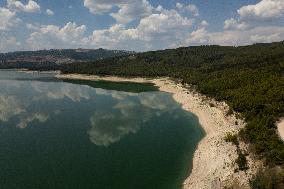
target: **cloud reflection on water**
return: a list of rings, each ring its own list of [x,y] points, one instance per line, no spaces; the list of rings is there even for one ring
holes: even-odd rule
[[[135,93],[94,88],[88,86],[73,84],[62,82],[49,82],[9,80],[2,80],[0,84],[0,122],[7,122],[12,118],[16,118],[17,122],[15,126],[23,129],[29,127],[30,124],[40,125],[48,121],[52,121],[55,116],[66,113],[64,109],[61,109],[55,105],[61,103],[68,98],[70,103],[74,103],[76,110],[67,113],[68,119],[81,119],[75,120],[77,124],[84,123],[84,120],[88,120],[90,125],[87,133],[91,142],[99,146],[108,146],[119,141],[126,136],[136,133],[154,117],[159,117],[166,113],[170,113],[174,117],[179,117],[175,110],[178,106],[168,94],[156,92]],[[70,114],[80,114],[84,112],[79,118],[73,118]],[[90,105],[91,109],[86,109],[86,102]],[[47,107],[48,103],[52,105]]]
[[[88,132],[91,142],[99,146],[104,146],[106,147],[120,140],[124,137],[128,135],[137,133],[146,123],[154,117],[158,117],[165,113],[173,113],[177,106],[169,98],[165,98],[164,94],[158,92],[154,93],[142,93],[135,95],[137,98],[133,98],[133,93],[120,92],[120,94],[116,104],[113,106],[111,111],[98,111],[93,114],[90,119],[91,124],[91,128]],[[105,96],[110,94],[106,91]],[[113,93],[117,95],[117,92]]]
[[[37,108],[37,111],[31,110],[33,106],[37,106],[37,103],[41,102],[50,101],[58,101],[64,99],[69,99],[74,102],[79,102],[83,99],[87,100],[90,98],[89,91],[90,91],[89,87],[70,84],[66,83],[58,82],[40,82],[35,80],[31,81],[13,80],[16,76],[18,72],[10,72],[3,75],[10,79],[5,80],[1,79],[0,82],[0,121],[4,122],[8,122],[11,118],[15,117],[19,120],[16,126],[19,128],[26,128],[30,124],[34,122],[43,123],[47,121],[51,117],[50,112],[54,112],[54,115],[58,115],[62,112],[60,109],[52,110],[44,110],[44,107]],[[26,77],[33,74],[25,74],[25,78]]]
[[[90,119],[91,125],[92,125],[88,133],[91,142],[99,146],[109,146],[109,145],[118,141],[123,137],[131,133],[136,133],[140,128],[138,121],[134,119],[136,118],[128,119],[125,117],[118,113],[99,111],[93,113],[93,115]]]
[[[46,113],[41,113],[35,112],[37,113],[33,113],[25,117],[22,117],[20,121],[17,125],[18,128],[22,128],[22,129],[27,127],[29,123],[31,123],[35,121],[37,121],[41,123],[42,123],[46,122],[49,118],[49,115]]]
[[[25,109],[18,98],[15,96],[10,96],[7,94],[0,94],[0,120],[3,121],[7,122],[11,117],[18,115],[26,111],[25,110]],[[0,92],[3,93],[3,91]]]
[[[90,98],[89,91],[89,87],[85,86],[80,86],[67,83],[60,83],[55,84],[49,83],[44,84],[41,82],[34,82],[33,84],[32,82],[33,89],[39,93],[45,95],[41,98],[46,98],[58,100],[62,99],[67,98],[73,101],[74,102],[79,102],[83,99],[89,100],[88,99]]]

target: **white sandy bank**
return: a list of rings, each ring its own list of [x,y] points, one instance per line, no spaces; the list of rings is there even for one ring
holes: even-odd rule
[[[106,76],[102,77],[102,76],[91,75],[73,74],[59,74],[55,76],[60,79],[70,79],[87,80],[98,81],[100,80],[116,82],[127,82],[144,83],[152,83],[152,79],[140,78],[125,78],[113,76]]]
[[[206,135],[200,142],[194,154],[192,174],[183,182],[184,189],[217,189],[237,183],[244,189],[249,187],[249,180],[260,165],[260,162],[257,163],[247,156],[250,169],[246,172],[241,171],[234,173],[237,166],[235,162],[237,155],[236,147],[230,143],[225,142],[224,137],[228,132],[235,133],[244,126],[243,120],[237,120],[235,116],[226,116],[229,107],[224,103],[211,100],[192,90],[186,88],[182,84],[177,84],[168,78],[151,79],[137,78],[104,77],[74,74],[70,74],[68,75],[57,75],[58,78],[67,79],[103,80],[112,81],[123,81],[145,83],[153,82],[162,91],[172,93],[175,100],[182,105],[183,109],[191,112],[198,116],[201,125],[206,133]],[[243,149],[247,146],[241,145]]]
[[[284,141],[284,118],[283,118],[277,123],[277,127],[280,138]]]

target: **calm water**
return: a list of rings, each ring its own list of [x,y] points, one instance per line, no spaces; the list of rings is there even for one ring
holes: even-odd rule
[[[151,85],[130,84],[102,82],[62,81],[55,79],[52,74],[34,73],[22,73],[11,71],[0,71],[0,189],[7,189],[157,189],[179,189],[184,179],[190,174],[193,152],[204,134],[198,123],[197,117],[190,113],[182,110],[180,105],[175,102],[170,94],[158,91]]]

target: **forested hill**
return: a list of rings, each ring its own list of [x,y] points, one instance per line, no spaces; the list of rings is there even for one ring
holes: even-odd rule
[[[276,122],[280,117],[284,116],[284,43],[281,42],[266,44],[257,44],[249,46],[235,47],[207,46],[191,47],[141,53],[128,56],[111,58],[83,64],[69,66],[62,69],[63,73],[75,73],[113,75],[126,76],[147,76],[151,77],[162,76],[168,76],[181,79],[185,83],[193,84],[200,92],[216,99],[226,101],[233,110],[240,113],[247,120],[247,125],[245,129],[240,132],[239,137],[252,144],[252,150],[261,157],[267,160],[268,165],[284,165],[284,144],[279,138],[276,132]],[[284,182],[283,176],[281,182]]]
[[[78,63],[79,62],[94,61],[100,59],[127,55],[135,53],[131,51],[112,50],[108,50],[99,48],[101,49],[53,49],[49,50],[29,51],[22,51],[7,53],[0,53],[0,68],[20,68],[37,69],[58,69],[59,65],[64,64]]]

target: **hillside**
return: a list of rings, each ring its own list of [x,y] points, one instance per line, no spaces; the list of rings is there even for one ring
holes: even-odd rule
[[[99,60],[100,59],[127,55],[135,53],[128,51],[112,50],[108,50],[99,48],[101,49],[53,49],[49,50],[29,51],[22,51],[7,53],[0,53],[0,68],[16,68],[39,69],[43,70],[48,69],[59,69],[60,66],[66,64],[70,64],[74,63]]]

